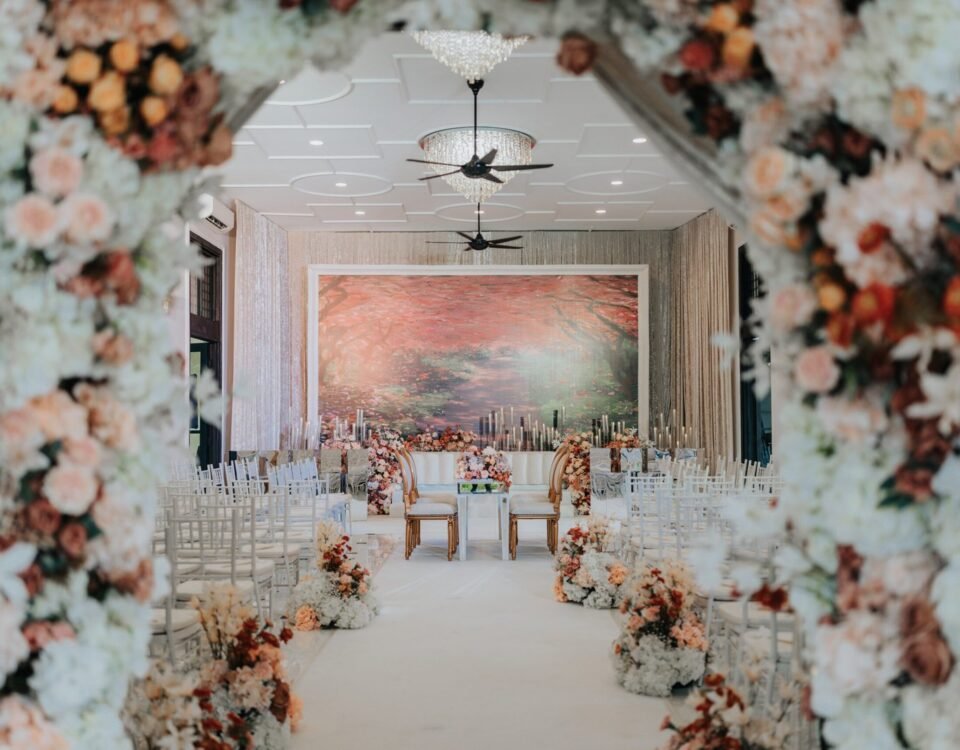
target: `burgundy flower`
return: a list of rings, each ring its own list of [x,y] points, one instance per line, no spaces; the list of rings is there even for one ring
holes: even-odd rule
[[[558,66],[575,75],[580,75],[589,70],[592,66],[595,60],[597,52],[597,46],[594,41],[579,33],[567,34],[563,39],[556,59]]]
[[[56,532],[61,522],[61,513],[45,498],[40,498],[27,505],[25,513],[25,520],[28,527],[42,534],[50,535]]]
[[[713,44],[704,39],[696,38],[685,43],[679,54],[681,64],[688,70],[695,72],[707,72],[715,65],[717,58],[717,52]]]
[[[904,465],[895,472],[895,487],[897,491],[910,496],[917,502],[923,503],[933,496],[932,483],[934,472],[929,468]]]
[[[356,3],[359,0],[329,0],[329,6],[334,10],[344,13],[348,12]]]

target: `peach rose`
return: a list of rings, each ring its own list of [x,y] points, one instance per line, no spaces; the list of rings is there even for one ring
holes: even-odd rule
[[[24,242],[31,247],[42,248],[52,243],[59,235],[59,222],[57,210],[49,199],[36,193],[30,193],[20,199],[5,212],[5,228],[9,235]]]
[[[297,609],[294,626],[297,630],[305,631],[316,630],[319,626],[319,621],[315,611],[310,607],[305,605]]]
[[[83,84],[90,84],[96,81],[101,71],[101,58],[95,53],[86,49],[77,49],[68,57],[66,65],[66,77],[74,83]]]
[[[24,626],[23,633],[32,651],[40,651],[49,644],[55,641],[74,638],[76,634],[72,626],[64,621],[51,622],[44,620],[36,620],[28,623]]]
[[[133,342],[127,337],[109,330],[103,330],[94,335],[92,342],[93,351],[99,359],[109,364],[117,366],[125,364],[132,359],[134,352]]]
[[[752,57],[756,45],[753,31],[747,27],[739,27],[730,33],[725,39],[722,50],[722,57],[725,65],[736,70],[740,70],[748,66]]]
[[[83,170],[82,162],[77,156],[62,148],[54,146],[43,150],[33,156],[29,164],[29,168],[34,187],[41,192],[52,198],[62,197],[74,191],[77,187],[82,176]]]
[[[915,146],[917,155],[936,171],[941,172],[949,172],[957,165],[960,155],[950,132],[946,128],[938,127],[925,130],[918,138]]]
[[[126,101],[125,79],[118,73],[111,71],[105,74],[91,85],[87,98],[87,102],[90,107],[98,112],[106,112],[123,107]]]
[[[114,43],[109,50],[109,59],[114,68],[125,73],[132,71],[138,66],[140,56],[138,48],[135,42],[128,40],[121,40]]]
[[[160,123],[167,117],[168,108],[163,98],[155,96],[147,96],[140,102],[140,113],[149,127],[153,127]]]
[[[71,241],[81,243],[102,241],[108,238],[113,227],[114,221],[113,213],[103,200],[95,195],[84,193],[73,193],[59,206],[67,236]]]
[[[839,380],[841,372],[830,350],[825,346],[817,346],[803,351],[795,361],[794,373],[797,384],[805,391],[813,393],[827,393],[835,387]]]
[[[817,308],[817,297],[806,284],[793,284],[776,290],[773,294],[771,300],[771,318],[773,326],[782,331],[787,331],[807,323]]]
[[[775,146],[767,146],[756,152],[747,164],[744,178],[746,190],[756,197],[768,197],[775,194],[783,189],[794,172],[795,168],[795,157],[790,152]]]
[[[179,64],[169,56],[161,54],[154,61],[149,75],[148,84],[152,92],[161,96],[175,94],[183,81],[183,72]]]
[[[130,126],[130,108],[125,106],[107,111],[101,112],[98,119],[101,127],[107,135],[119,135],[127,131]]]
[[[139,294],[140,285],[132,255],[127,251],[119,250],[109,254],[106,259],[106,275],[104,279],[106,286],[116,294],[117,300],[120,304],[130,304],[135,301]]]
[[[49,394],[31,399],[29,406],[48,442],[59,440],[69,437],[83,437],[88,435],[88,412],[84,407],[76,402],[65,392],[60,389]]]
[[[895,92],[892,99],[892,121],[897,127],[907,130],[913,130],[919,128],[926,121],[926,98],[924,92],[918,88],[909,88]]]
[[[99,486],[93,471],[86,467],[67,464],[55,466],[44,478],[43,487],[44,494],[50,501],[52,505],[63,513],[71,515],[80,515],[86,512],[96,498]]]
[[[58,458],[59,463],[68,463],[78,466],[94,469],[100,464],[102,453],[99,442],[88,436],[69,437],[64,440],[63,451]]]
[[[75,111],[79,103],[79,99],[75,89],[67,85],[60,85],[57,89],[52,105],[53,110],[58,114],[65,115]]]

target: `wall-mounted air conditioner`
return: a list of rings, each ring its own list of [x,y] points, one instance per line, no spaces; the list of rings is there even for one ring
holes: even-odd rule
[[[226,234],[233,229],[235,221],[235,216],[233,211],[227,206],[215,197],[209,194],[205,193],[200,196],[200,219],[210,225],[217,231]]]

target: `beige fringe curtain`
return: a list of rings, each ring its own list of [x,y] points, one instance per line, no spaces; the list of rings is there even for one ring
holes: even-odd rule
[[[714,210],[674,230],[676,257],[673,269],[673,401],[677,414],[677,422],[690,430],[690,442],[702,450],[701,457],[713,465],[718,456],[735,457],[739,453],[736,444],[738,414],[736,401],[737,371],[727,360],[726,355],[712,342],[715,334],[732,332],[736,306],[734,249],[728,222]]]

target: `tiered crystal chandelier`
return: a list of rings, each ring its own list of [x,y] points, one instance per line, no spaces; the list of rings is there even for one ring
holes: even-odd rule
[[[511,129],[481,126],[476,129],[476,148],[474,141],[474,127],[450,128],[429,133],[420,140],[419,144],[428,160],[449,165],[467,164],[475,154],[482,156],[493,150],[497,149],[497,161],[511,165],[524,165],[532,163],[532,150],[536,143],[534,138],[528,134]],[[495,194],[516,175],[517,171],[504,171],[495,173],[501,182],[466,177],[460,170],[450,172],[454,168],[434,165],[433,169],[456,191],[472,203],[481,203]]]
[[[529,36],[521,36],[506,38],[499,34],[491,34],[485,31],[420,31],[412,33],[413,38],[439,61],[469,82],[481,80],[498,64],[507,60],[515,49],[521,46],[529,40]]]

